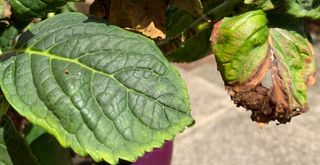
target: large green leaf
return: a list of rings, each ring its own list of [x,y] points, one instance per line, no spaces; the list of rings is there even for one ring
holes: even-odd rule
[[[3,165],[37,165],[38,163],[36,159],[31,152],[29,147],[24,138],[19,135],[15,129],[11,120],[6,116],[1,119],[0,128],[0,154],[1,152],[0,160],[0,164]]]
[[[268,45],[267,41],[268,35],[267,19],[265,13],[259,9],[255,11],[251,11],[237,16],[224,18],[223,20],[215,25],[212,36],[212,46],[214,55],[215,55],[219,70],[224,80],[227,84],[242,83],[246,82],[258,70],[259,66],[263,63],[266,58],[267,54]]]
[[[53,17],[33,26],[21,36],[14,50],[5,54],[0,65],[0,80],[1,87],[9,103],[23,116],[27,118],[32,122],[43,127],[50,133],[54,135],[63,146],[69,146],[82,156],[88,154],[97,161],[103,159],[112,164],[117,163],[119,158],[131,161],[144,154],[145,151],[151,151],[153,147],[160,147],[167,140],[172,139],[175,135],[193,122],[190,112],[188,96],[185,85],[177,72],[161,53],[152,41],[140,35],[125,31],[118,27],[97,22],[80,13],[65,13]]]
[[[308,17],[314,19],[320,19],[320,1],[318,0],[288,0],[287,5],[287,7],[288,13],[293,15],[297,17]]]
[[[46,17],[46,15],[48,12],[57,10],[60,6],[61,7],[69,2],[81,1],[85,1],[83,0],[8,0],[9,4],[10,4],[15,16],[20,19],[24,20],[27,19],[31,19],[35,17]]]

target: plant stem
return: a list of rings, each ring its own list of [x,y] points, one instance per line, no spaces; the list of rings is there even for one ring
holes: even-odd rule
[[[241,0],[225,0],[225,1],[216,7],[207,12],[197,19],[180,33],[172,37],[167,38],[164,40],[160,40],[157,44],[158,47],[162,47],[161,46],[171,42],[172,41],[178,38],[181,38],[181,35],[185,34],[187,31],[191,30],[196,26],[205,22],[209,22],[209,20],[213,23],[217,22],[220,19],[233,13],[234,6],[235,6],[243,1]],[[202,30],[204,30],[203,27]]]

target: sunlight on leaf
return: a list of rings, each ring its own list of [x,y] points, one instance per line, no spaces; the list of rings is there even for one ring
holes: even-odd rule
[[[0,64],[0,82],[2,90],[10,104],[23,116],[33,123],[42,126],[50,133],[54,135],[63,146],[69,146],[76,152],[81,155],[89,154],[95,161],[105,160],[112,164],[117,163],[119,158],[130,161],[134,161],[146,151],[150,151],[155,147],[161,147],[165,140],[170,140],[187,126],[194,122],[190,114],[189,100],[186,87],[178,72],[166,59],[152,41],[140,35],[132,33],[112,25],[108,25],[78,13],[64,13],[50,18],[33,26],[21,36],[15,48],[4,55]]]

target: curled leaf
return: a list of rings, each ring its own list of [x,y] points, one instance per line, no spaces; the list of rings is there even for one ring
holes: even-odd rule
[[[270,45],[272,48],[272,54],[274,58],[274,64],[271,69],[273,77],[273,84],[272,95],[277,102],[276,107],[277,113],[284,115],[286,118],[290,118],[292,116],[297,115],[308,110],[308,104],[306,92],[308,86],[312,85],[315,81],[315,66],[313,50],[312,45],[302,36],[296,32],[278,28],[270,28]]]
[[[266,58],[267,51],[268,47],[267,42],[268,35],[267,20],[266,16],[263,11],[259,10],[256,11],[248,12],[244,14],[230,18],[226,17],[215,25],[211,38],[212,42],[213,53],[215,54],[219,70],[226,84],[230,85],[238,83],[242,83],[247,82],[250,77],[258,70],[259,66],[263,63]]]
[[[312,47],[305,37],[297,32],[278,28],[273,28],[269,29],[266,27],[265,16],[261,10],[248,12],[242,15],[224,19],[215,25],[212,35],[213,46],[213,51],[215,55],[219,70],[224,80],[226,88],[233,101],[238,105],[252,111],[252,120],[259,122],[266,123],[273,119],[283,123],[289,122],[292,117],[300,114],[308,110],[308,103],[306,94],[307,88],[315,82],[315,67],[313,51]],[[268,70],[271,70],[271,76],[272,86],[268,88],[262,85],[262,81]],[[262,18],[257,19],[258,15]],[[256,28],[261,30],[252,30]]]

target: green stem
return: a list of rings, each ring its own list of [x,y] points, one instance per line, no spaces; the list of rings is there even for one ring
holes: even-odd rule
[[[208,22],[209,18],[211,18],[211,21],[214,23],[221,19],[222,18],[233,13],[234,6],[242,2],[242,0],[225,0],[225,1],[216,7],[212,9],[211,10],[200,17],[191,24],[180,33],[175,36],[171,37],[168,38],[162,41],[159,41],[157,44],[159,47],[168,43],[176,39],[181,37],[181,34],[183,34],[192,29],[196,26],[204,22]]]

